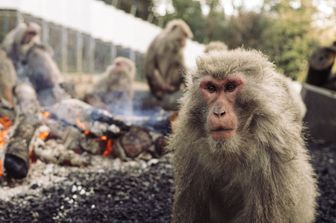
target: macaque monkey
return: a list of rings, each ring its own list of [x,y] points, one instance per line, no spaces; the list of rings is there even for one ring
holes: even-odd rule
[[[33,45],[37,44],[41,44],[40,35],[41,29],[39,25],[35,23],[25,23],[23,22],[18,24],[15,28],[8,33],[5,37],[2,44],[4,49],[7,53],[14,63],[16,68],[25,58],[25,56],[27,52]]]
[[[16,74],[15,69],[10,59],[9,59],[4,51],[0,49],[0,103],[5,106],[9,108],[13,108],[14,106],[14,102],[13,91],[16,81]]]
[[[59,69],[46,47],[41,44],[40,37],[40,32],[41,28],[38,24],[30,22],[31,23],[21,23],[4,38],[3,46],[7,53],[14,63],[20,81],[29,81],[36,91],[40,103],[45,106],[53,104],[65,98],[69,97],[61,87],[60,85],[63,81],[63,78]]]
[[[134,62],[127,58],[123,57],[118,57],[113,60],[113,64],[109,66],[106,71],[103,77],[100,79],[95,87],[97,91],[109,92],[116,91],[125,92],[128,97],[131,98],[133,97],[133,84],[135,76],[136,71]]]
[[[219,51],[224,50],[224,51],[228,50],[228,48],[226,44],[220,41],[213,41],[211,42],[206,45],[205,44],[204,53],[207,53],[215,51]]]
[[[97,83],[93,87],[92,93],[88,94],[85,99],[88,103],[97,107],[104,108],[113,112],[119,111],[121,112],[125,112],[125,108],[127,110],[131,109],[133,96],[133,84],[136,72],[136,70],[134,62],[127,58],[123,57],[116,57],[113,62],[107,69],[105,73]]]
[[[187,39],[192,38],[193,35],[188,25],[182,20],[173,20],[169,22],[161,33],[153,40],[148,49],[146,54],[144,71],[152,94],[157,98],[160,99],[165,95],[179,90],[184,79],[182,74],[185,69],[183,50],[186,45]]]
[[[173,223],[218,223],[223,222],[245,223],[249,222],[260,223],[314,223],[317,191],[315,175],[309,160],[309,156],[301,133],[302,121],[298,119],[300,109],[295,102],[291,93],[286,79],[283,75],[276,73],[274,66],[260,52],[237,49],[236,50],[215,52],[201,56],[197,61],[197,71],[188,78],[187,90],[181,102],[181,108],[176,125],[175,131],[169,140],[168,149],[174,150],[174,172],[176,184],[173,211]]]

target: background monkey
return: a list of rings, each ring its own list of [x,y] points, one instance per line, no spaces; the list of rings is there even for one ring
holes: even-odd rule
[[[98,81],[93,87],[91,94],[86,95],[85,99],[88,103],[97,107],[103,108],[109,110],[114,113],[124,113],[132,110],[133,88],[133,84],[136,72],[136,68],[134,62],[127,58],[123,57],[118,57],[113,60],[112,65],[107,68],[105,74]]]
[[[8,55],[12,60],[15,66],[18,77],[19,80],[31,83],[37,94],[38,99],[41,105],[46,106],[51,105],[62,100],[70,97],[61,86],[63,80],[63,76],[47,48],[41,44],[40,37],[41,28],[38,24],[31,22],[28,23],[21,23],[17,25],[17,27],[7,34],[3,42],[3,46]]]
[[[16,72],[11,60],[9,59],[4,51],[0,49],[0,100],[1,104],[6,106],[10,108],[14,107],[14,101],[13,90],[16,83]]]
[[[244,223],[248,222],[263,223],[269,222],[276,223],[286,223],[290,222],[301,223],[313,222],[315,217],[316,183],[313,170],[301,134],[302,122],[300,118],[300,109],[296,104],[285,77],[275,72],[274,66],[260,52],[237,49],[232,51],[211,53],[201,56],[197,62],[197,71],[190,77],[186,92],[182,100],[182,105],[176,125],[175,131],[170,139],[168,149],[175,150],[174,159],[175,182],[176,186],[173,213],[173,222],[189,223],[202,222],[225,222]]]
[[[194,37],[188,25],[182,20],[171,20],[166,26],[162,32],[153,40],[148,49],[145,60],[144,70],[151,92],[156,98],[161,99],[166,95],[179,90],[181,85],[183,82],[183,77],[182,73],[185,68],[183,52],[183,48],[185,47],[187,39]]]
[[[205,44],[204,52],[207,53],[215,51],[219,51],[224,50],[224,51],[228,50],[228,48],[226,44],[220,41],[213,41],[211,42],[206,45]]]
[[[129,98],[132,98],[133,94],[133,84],[135,76],[136,70],[134,62],[127,58],[123,57],[118,57],[113,60],[112,66],[111,64],[107,69],[103,77],[99,80],[95,87],[97,91],[109,92],[114,91],[122,91],[126,93]]]

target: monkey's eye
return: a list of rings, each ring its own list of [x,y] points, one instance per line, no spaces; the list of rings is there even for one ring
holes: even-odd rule
[[[225,85],[224,90],[227,92],[232,92],[236,89],[237,85],[234,81],[230,81]]]
[[[210,83],[209,82],[206,86],[206,90],[210,93],[212,93],[216,92],[217,88],[216,90],[216,86]]]

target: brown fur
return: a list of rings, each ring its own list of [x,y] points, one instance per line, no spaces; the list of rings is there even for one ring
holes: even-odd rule
[[[317,188],[314,174],[301,133],[302,122],[298,114],[299,110],[289,89],[288,83],[283,75],[276,73],[273,65],[260,52],[238,49],[233,51],[221,52],[214,52],[199,58],[197,62],[198,71],[189,78],[188,88],[182,100],[182,105],[176,125],[175,132],[170,138],[168,149],[174,150],[175,194],[173,212],[173,222],[186,223],[206,222],[263,223],[309,223],[314,222],[316,204]],[[208,111],[199,89],[200,78],[210,74],[213,78],[221,80],[236,73],[243,74],[246,82],[236,98],[235,109],[239,121],[237,135],[225,141],[215,141],[209,137],[205,125],[205,121]]]
[[[110,92],[111,91],[119,91],[126,92],[129,98],[132,98],[133,94],[133,84],[135,76],[136,71],[134,62],[127,58],[123,57],[116,57],[113,62],[112,65],[107,68],[105,73],[95,86],[94,89],[96,91]],[[115,66],[118,62],[118,65],[120,62],[120,67]]]
[[[41,29],[39,25],[31,22],[27,23],[22,22],[18,24],[15,28],[8,33],[3,41],[2,45],[4,49],[15,64],[16,65],[25,59],[27,53],[32,46],[36,44],[41,44],[40,35]],[[31,37],[29,38],[24,38],[26,37]]]
[[[8,55],[12,60],[15,66],[19,79],[24,80],[28,79],[37,93],[39,100],[42,105],[48,105],[53,104],[65,98],[69,97],[60,86],[63,81],[63,77],[57,65],[53,59],[50,52],[46,48],[45,46],[41,45],[40,38],[40,31],[41,29],[39,25],[31,22],[32,23],[21,23],[6,36],[3,45]]]
[[[90,93],[87,94],[84,99],[86,102],[96,107],[108,110],[113,113],[123,114],[132,113],[132,108],[133,90],[133,84],[136,72],[136,68],[134,62],[127,58],[123,57],[116,57],[113,62],[106,70],[106,71],[93,87]]]
[[[228,50],[228,48],[226,44],[220,41],[213,41],[211,42],[206,45],[205,44],[204,52],[207,53],[214,51]]]
[[[167,25],[163,31],[153,40],[148,49],[145,61],[145,66],[144,71],[152,94],[158,98],[161,98],[164,94],[177,91],[179,90],[183,80],[182,72],[185,68],[183,52],[183,49],[187,39],[193,36],[189,27],[183,20],[172,20]]]
[[[16,74],[15,69],[11,61],[3,50],[0,50],[0,103],[9,107],[14,107],[13,89],[15,85],[16,81]]]

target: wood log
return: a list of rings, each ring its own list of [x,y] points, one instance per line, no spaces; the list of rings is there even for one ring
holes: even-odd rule
[[[17,179],[21,179],[27,176],[29,168],[29,144],[33,136],[36,129],[41,123],[39,118],[40,108],[36,95],[35,91],[30,84],[26,83],[19,83],[15,89],[15,94],[17,101],[16,105],[16,109],[18,114],[16,122],[17,124],[16,128],[8,143],[4,161],[4,166],[7,176]]]
[[[91,133],[101,136],[102,133],[106,135],[110,138],[117,138],[122,134],[130,128],[123,122],[114,118],[109,112],[99,109],[93,107],[83,102],[76,99],[66,99],[46,109],[52,114],[53,118],[60,120],[67,123],[78,127]],[[97,123],[94,122],[99,122],[100,124],[105,125],[105,129],[103,133],[101,128],[97,133]]]
[[[131,126],[130,130],[120,138],[120,143],[125,152],[128,157],[133,158],[137,157],[139,154],[147,150],[153,143],[152,137],[148,131],[147,129],[141,127],[135,126]]]
[[[29,168],[29,144],[36,129],[40,125],[40,121],[34,116],[23,116],[19,122],[16,129],[7,146],[6,154],[5,155],[4,166],[7,176],[17,179],[21,179],[27,176]]]

